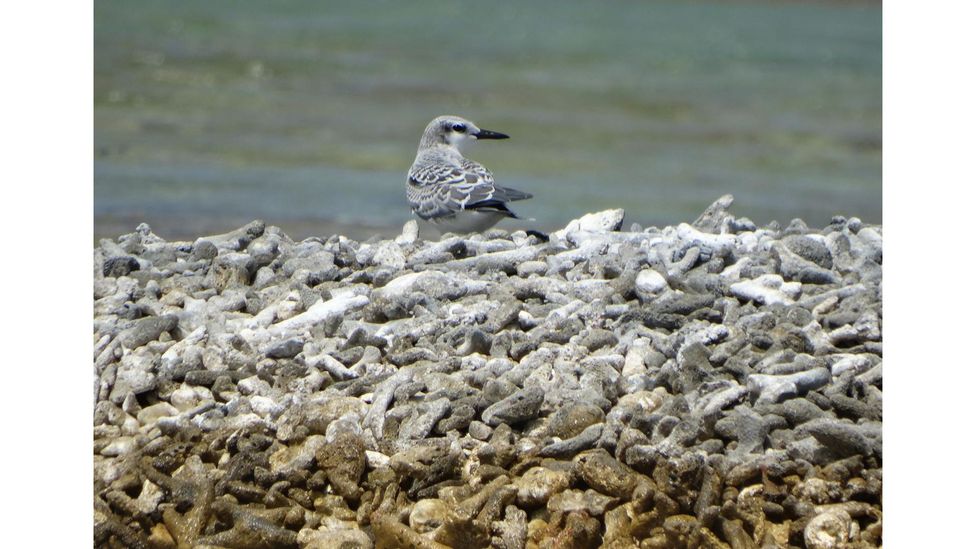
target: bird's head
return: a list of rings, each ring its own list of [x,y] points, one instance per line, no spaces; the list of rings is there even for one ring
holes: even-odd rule
[[[438,117],[429,123],[421,140],[420,147],[425,148],[437,145],[446,145],[459,150],[472,141],[483,139],[507,139],[509,135],[480,128],[470,121],[458,116],[447,115]]]

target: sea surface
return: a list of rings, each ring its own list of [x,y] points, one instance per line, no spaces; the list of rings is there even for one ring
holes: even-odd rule
[[[153,2],[100,0],[95,3],[95,238],[128,232],[143,220],[167,240],[229,230],[256,218],[281,227],[295,238],[343,233],[358,239],[396,234],[410,216],[403,185],[422,129],[437,114],[459,114],[485,128],[511,134],[510,140],[478,143],[465,152],[491,169],[499,183],[533,193],[535,198],[512,206],[531,222],[504,221],[502,228],[554,229],[585,212],[623,206],[628,221],[648,226],[690,221],[721,194],[735,194],[734,212],[760,224],[802,218],[813,226],[825,226],[834,214],[860,216],[865,222],[882,222],[881,2],[518,1],[405,2],[319,1],[246,2],[177,0]]]

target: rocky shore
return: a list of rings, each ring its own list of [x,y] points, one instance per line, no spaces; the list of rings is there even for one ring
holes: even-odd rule
[[[424,242],[412,220],[395,239],[358,242],[339,236],[294,242],[278,228],[256,221],[233,232],[186,242],[164,242],[146,225],[94,249],[94,545],[101,547],[294,547],[639,548],[878,547],[882,542],[882,228],[839,217],[820,230],[798,221],[761,227],[728,212],[733,199],[726,195],[692,223],[663,228],[623,227],[622,209],[586,215],[546,238],[501,230]]]

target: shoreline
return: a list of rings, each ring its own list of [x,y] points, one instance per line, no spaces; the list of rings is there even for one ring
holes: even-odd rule
[[[391,238],[400,233],[400,226],[382,226],[370,224],[361,224],[308,218],[285,220],[273,224],[298,241],[311,237],[328,237],[334,235],[341,235],[357,240],[366,240],[374,236],[382,238]],[[148,222],[156,234],[168,241],[193,241],[197,238],[206,235],[225,233],[245,225],[255,219],[247,216],[228,216],[217,219],[198,216],[170,217],[163,219],[157,218]],[[96,245],[103,238],[113,239],[118,236],[130,233],[141,224],[147,222],[146,217],[134,215],[119,216],[102,214],[94,216],[94,241]]]
[[[303,240],[257,220],[225,233],[177,242],[162,239],[147,224],[115,239],[102,239],[94,249],[95,545],[188,545],[348,547],[548,547],[572,539],[578,547],[882,546],[882,227],[839,216],[821,230],[800,222],[762,227],[730,213],[733,198],[727,194],[691,223],[637,231],[622,230],[623,209],[587,214],[541,240],[522,231],[495,230],[424,241],[414,220],[386,238],[361,242],[342,236]]]

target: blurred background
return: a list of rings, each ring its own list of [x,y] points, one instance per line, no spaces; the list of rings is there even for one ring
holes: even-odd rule
[[[486,128],[510,134],[513,139],[475,144],[465,153],[493,171],[498,183],[534,193],[535,199],[514,204],[512,209],[535,222],[504,221],[499,227],[554,229],[585,212],[623,206],[630,222],[649,226],[691,221],[720,194],[735,194],[734,212],[761,224],[801,217],[812,226],[825,226],[833,214],[856,215],[868,222],[881,223],[881,2],[774,1],[446,2],[279,1],[95,1],[95,237],[113,237],[147,221],[158,235],[171,240],[230,230],[256,218],[281,227],[295,239],[341,233],[357,239],[394,235],[411,215],[404,196],[404,181],[423,128],[437,114],[459,114]]]

